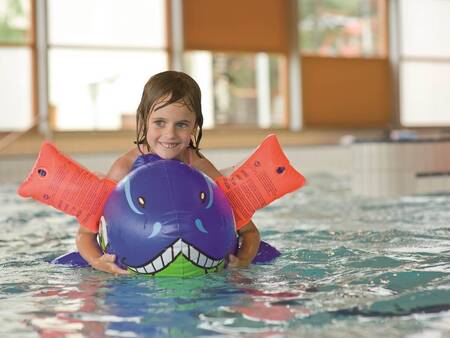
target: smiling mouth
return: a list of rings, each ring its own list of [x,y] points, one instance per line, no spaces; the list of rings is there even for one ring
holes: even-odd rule
[[[171,149],[175,148],[180,144],[178,143],[166,143],[160,142],[160,144],[163,148],[167,149]]]
[[[154,274],[168,267],[180,255],[184,256],[189,261],[196,266],[203,269],[209,269],[217,267],[225,260],[223,259],[216,259],[209,257],[191,245],[185,242],[180,238],[168,247],[160,254],[155,258],[141,266],[132,266],[128,265],[129,269],[134,272],[144,274]]]

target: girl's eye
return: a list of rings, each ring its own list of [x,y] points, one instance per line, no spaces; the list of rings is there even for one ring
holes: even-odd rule
[[[154,123],[157,127],[161,127],[164,126],[164,121],[160,121],[156,120],[158,121],[154,121]]]
[[[188,127],[188,124],[186,123],[177,123],[177,126],[180,128],[184,128]]]

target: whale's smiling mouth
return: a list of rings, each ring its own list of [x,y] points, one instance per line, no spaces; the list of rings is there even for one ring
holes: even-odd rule
[[[173,243],[157,256],[150,261],[140,266],[131,266],[127,264],[128,268],[135,273],[146,274],[154,274],[166,268],[181,255],[196,266],[202,269],[210,269],[218,267],[225,259],[216,259],[209,257],[190,244],[184,241],[180,238]]]

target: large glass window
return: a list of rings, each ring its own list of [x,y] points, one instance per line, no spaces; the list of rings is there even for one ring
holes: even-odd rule
[[[30,43],[31,39],[30,0],[2,0],[0,3],[0,42],[3,44],[7,43],[22,44]]]
[[[49,102],[50,122],[53,128],[66,130],[95,129],[134,129],[135,114],[145,83],[152,74],[168,69],[165,32],[165,0],[135,0],[131,2],[124,0],[48,0],[49,60]]]
[[[386,55],[385,42],[385,0],[298,0],[299,16],[299,32],[301,52],[325,56],[348,57],[382,57]]]
[[[25,130],[33,125],[32,73],[32,45],[31,14],[30,1],[26,0],[2,0],[0,3],[0,75],[0,131]]]
[[[433,126],[450,125],[450,102],[449,98],[450,78],[450,20],[450,1],[444,0],[400,0],[399,13],[401,50],[400,51],[400,109],[401,123],[406,126]]]
[[[241,126],[266,128],[271,127],[287,127],[286,108],[286,101],[283,89],[286,81],[285,74],[285,62],[282,56],[263,53],[233,53],[187,52],[185,58],[186,70],[199,82],[203,92],[203,106],[206,127],[219,126]]]
[[[49,20],[49,39],[52,45],[63,45],[94,46],[162,48],[166,46],[165,37],[165,0],[135,0],[131,1],[123,0],[48,0]]]
[[[51,48],[49,55],[49,62],[51,66],[49,70],[50,94],[49,98],[50,106],[50,123],[58,129],[123,129],[134,128],[135,113],[141,97],[144,85],[150,76],[167,68],[165,52],[127,51],[114,50]]]

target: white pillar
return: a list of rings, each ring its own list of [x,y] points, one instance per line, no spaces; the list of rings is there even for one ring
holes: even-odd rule
[[[171,57],[171,65],[173,70],[179,71],[183,71],[184,69],[183,55],[184,49],[183,20],[183,4],[182,0],[171,0],[171,48],[172,52]]]
[[[389,16],[388,20],[389,24],[388,30],[389,32],[388,40],[389,46],[389,59],[391,71],[392,96],[391,121],[392,128],[397,128],[401,127],[400,90],[400,55],[401,51],[400,26],[400,17],[399,0],[390,0],[388,3],[388,10]]]
[[[214,127],[215,124],[214,113],[213,73],[212,68],[213,57],[211,52],[202,51],[190,54],[191,61],[190,63],[192,67],[190,70],[192,76],[198,83],[202,91],[202,98],[201,102],[204,121],[203,127],[206,129]]]
[[[289,0],[289,43],[288,66],[289,90],[289,96],[290,100],[289,104],[290,118],[290,130],[295,131],[301,130],[303,126],[302,92],[301,90],[302,86],[301,81],[301,64],[299,43],[298,24],[298,7],[297,0]]]
[[[48,43],[47,20],[47,2],[44,0],[38,0],[36,3],[36,57],[37,79],[37,90],[38,112],[38,119],[37,124],[39,133],[43,134],[45,138],[50,139],[52,135],[52,131],[49,125],[48,116],[48,54],[47,47]]]
[[[258,126],[261,128],[269,128],[271,124],[271,102],[270,79],[270,68],[269,57],[267,53],[257,53],[256,58],[256,77],[257,99],[257,106]]]

